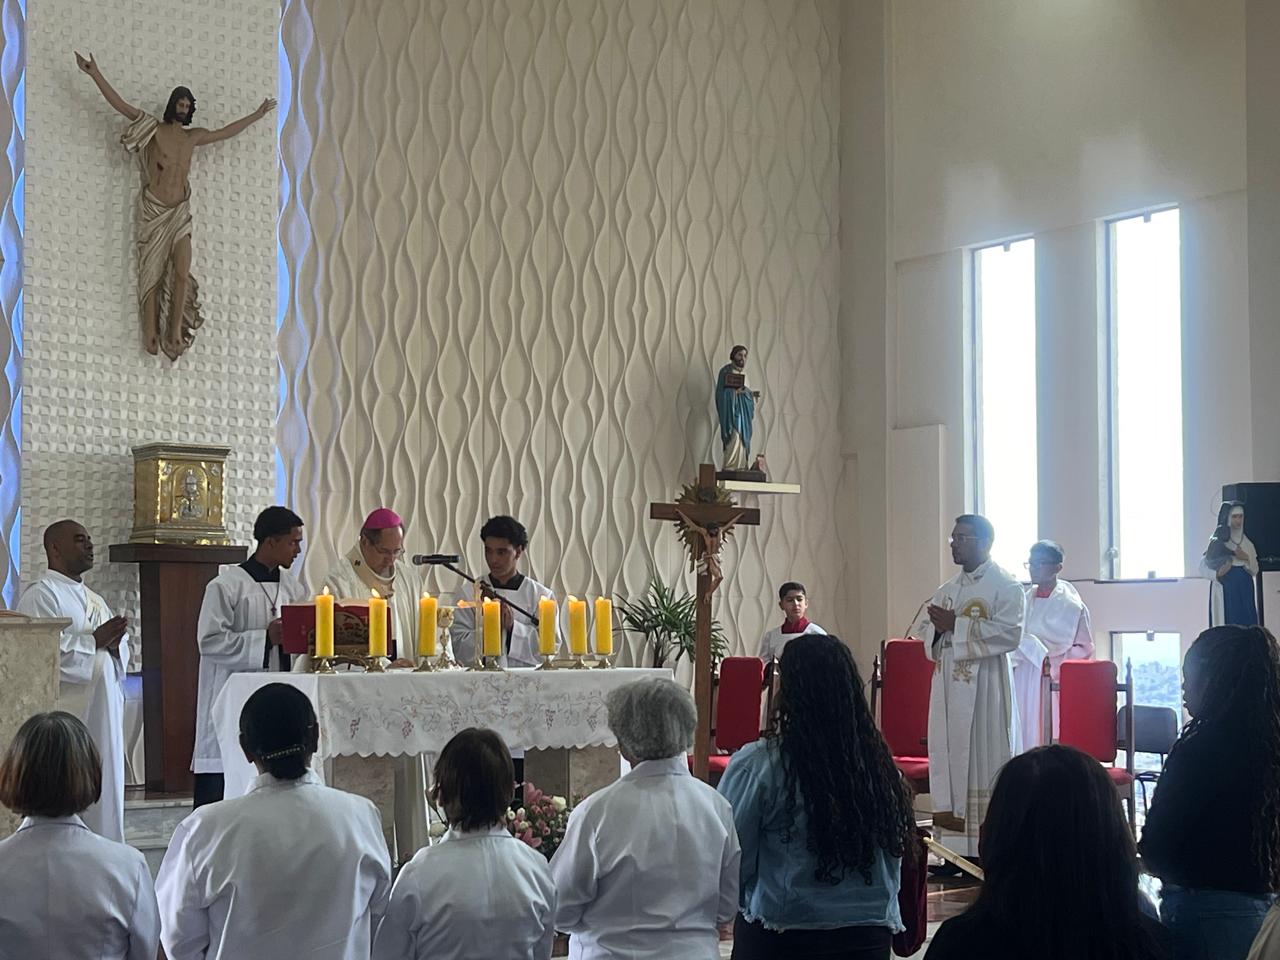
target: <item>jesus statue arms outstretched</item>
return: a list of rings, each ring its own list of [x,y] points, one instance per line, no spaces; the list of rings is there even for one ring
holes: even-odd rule
[[[194,342],[194,333],[203,321],[198,306],[198,284],[190,272],[191,259],[190,172],[194,148],[234,137],[275,108],[277,102],[268,96],[254,112],[216,130],[190,127],[196,105],[195,96],[183,85],[173,89],[161,121],[123,100],[101,73],[91,53],[87,58],[76,53],[77,67],[92,78],[108,104],[132,123],[121,139],[127,149],[140,154],[145,180],[138,206],[138,292],[144,348],[153,355],[162,350],[174,361]],[[162,334],[160,323],[165,302],[169,304],[168,321]]]

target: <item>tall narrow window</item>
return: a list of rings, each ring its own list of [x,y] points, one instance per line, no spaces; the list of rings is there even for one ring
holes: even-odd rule
[[[973,424],[974,506],[991,520],[997,532],[992,557],[1010,572],[1021,575],[1028,548],[1038,537],[1038,498],[1036,377],[1035,240],[1025,239],[973,251],[973,366],[971,377]]]
[[[1112,575],[1122,578],[1181,576],[1185,573],[1183,509],[1183,444],[1179,210],[1170,209],[1109,222],[1107,239],[1110,296],[1109,319],[1111,356],[1110,399],[1110,502]]]

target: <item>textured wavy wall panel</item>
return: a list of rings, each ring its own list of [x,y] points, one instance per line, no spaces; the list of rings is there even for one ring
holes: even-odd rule
[[[84,522],[100,546],[127,538],[132,523],[132,445],[161,439],[226,443],[232,447],[227,523],[237,540],[248,540],[254,515],[274,494],[273,444],[276,409],[275,274],[278,169],[271,121],[256,124],[235,140],[199,149],[193,170],[194,264],[206,321],[193,348],[175,364],[142,353],[137,316],[133,212],[140,179],[136,163],[118,144],[125,121],[105,104],[91,81],[76,69],[71,50],[93,51],[107,78],[128,101],[160,113],[173,85],[190,85],[198,100],[197,124],[219,126],[249,112],[277,89],[279,7],[259,0],[211,0],[201,3],[149,0],[104,4],[96,0],[42,0],[28,10],[24,401],[22,423],[22,551],[24,579],[43,568],[40,532],[49,522],[68,515]],[[118,608],[136,613],[136,569],[109,564],[100,548],[97,569],[86,579]]]
[[[0,497],[0,600],[8,607],[16,600],[19,569],[19,536],[21,423],[22,329],[23,324],[22,273],[25,74],[25,0],[1,0],[0,15],[3,31],[0,49],[0,137],[5,145],[0,167],[0,319],[0,354],[3,358],[4,377],[0,382]]]
[[[512,512],[531,526],[531,571],[561,591],[639,593],[651,561],[670,574],[682,564],[672,533],[646,519],[649,500],[669,498],[719,446],[713,425],[712,380],[733,342],[747,342],[765,400],[759,425],[774,475],[804,483],[804,497],[766,499],[763,527],[740,535],[729,550],[730,577],[718,612],[749,645],[777,614],[771,591],[788,575],[807,579],[824,623],[845,621],[839,583],[845,553],[835,534],[840,463],[836,433],[840,364],[836,337],[838,37],[836,0],[285,0],[282,37],[289,102],[282,128],[283,181],[281,358],[286,384],[278,433],[289,496],[310,525],[306,575],[315,582],[373,504],[392,502],[410,521],[410,549],[463,548],[478,567],[477,525],[490,512]]]

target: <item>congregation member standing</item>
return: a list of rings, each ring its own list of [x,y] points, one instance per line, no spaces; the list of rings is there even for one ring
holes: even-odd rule
[[[925,960],[1166,960],[1169,939],[1153,916],[1146,916],[1133,840],[1116,789],[1098,761],[1074,748],[1056,745],[1034,749],[1011,760],[998,775],[983,830],[981,855],[985,876],[976,901],[965,913],[944,922],[932,939]]]
[[[779,607],[784,617],[783,623],[766,631],[761,640],[758,656],[767,663],[780,657],[784,646],[794,637],[807,634],[826,634],[825,629],[807,619],[808,599],[804,585],[795,581],[787,581],[779,587]]]
[[[718,926],[729,922],[736,912],[740,853],[729,802],[689,773],[687,758],[696,725],[696,709],[689,692],[669,679],[651,678],[614,689],[606,698],[607,722],[632,769],[618,781],[590,795],[573,810],[563,841],[552,858],[551,869],[558,895],[557,928],[572,935],[569,956],[575,960],[606,960],[625,957],[629,960],[711,960],[718,957]]]
[[[1189,649],[1183,665],[1183,700],[1190,719],[1168,756],[1144,824],[1138,849],[1148,870],[1162,880],[1161,919],[1172,932],[1176,960],[1244,960],[1280,887],[1280,651],[1272,634],[1263,627],[1221,626],[1203,632]]]
[[[81,577],[94,566],[94,546],[88,531],[76,521],[62,520],[46,528],[43,539],[48,567],[41,577],[24,590],[16,606],[17,612],[33,617],[70,619],[71,623],[60,635],[58,706],[85,721],[102,763],[102,796],[83,812],[84,823],[98,835],[123,842],[125,770],[123,721],[124,713],[124,679],[129,666],[130,647],[125,616],[114,616],[102,597],[85,585]]]
[[[301,551],[303,521],[294,513],[281,505],[262,510],[254,524],[254,537],[258,547],[243,564],[225,566],[206,588],[197,626],[197,643],[200,656],[197,694],[195,739],[192,769],[195,775],[194,803],[196,807],[222,799],[224,788],[223,768],[212,711],[218,695],[232,673],[288,669],[288,656],[281,651],[282,635],[281,611],[284,604],[308,599],[299,582],[287,572]]]
[[[1089,611],[1073,585],[1059,578],[1064,560],[1064,553],[1060,545],[1050,540],[1041,540],[1031,547],[1027,564],[1031,582],[1026,589],[1026,617],[1022,641],[1012,656],[1014,689],[1018,716],[1014,749],[1016,754],[1043,744],[1050,739],[1044,725],[1042,694],[1046,660],[1052,680],[1058,679],[1061,665],[1066,659],[1091,659],[1094,647]],[[1057,712],[1055,706],[1054,717],[1055,730]]]
[[[529,537],[525,527],[511,516],[498,515],[486,521],[480,531],[487,572],[478,578],[485,595],[511,602],[502,604],[501,618],[504,654],[502,661],[504,666],[534,666],[542,661],[538,653],[538,628],[526,613],[537,615],[539,601],[544,597],[554,597],[549,588],[520,572],[518,566],[529,544]],[[477,654],[474,628],[476,615],[474,608],[464,607],[456,610],[451,633],[455,654],[462,665],[468,666],[474,662]],[[455,602],[474,602],[474,591],[468,583],[457,591]],[[521,608],[525,613],[517,611],[511,604]]]
[[[201,806],[176,828],[155,883],[162,923],[162,943],[168,960],[304,960],[366,960],[390,890],[391,866],[379,812],[370,800],[322,785],[309,766],[318,744],[318,724],[311,703],[303,693],[288,684],[271,683],[252,693],[240,716],[240,745],[260,773],[245,796]]]
[[[790,640],[782,654],[776,717],[768,734],[734,754],[718,788],[730,802],[742,851],[738,916],[735,926],[733,955],[736,960],[837,957],[853,960],[883,960],[889,956],[892,935],[903,929],[898,900],[901,858],[908,840],[914,841],[914,820],[909,792],[876,725],[865,697],[863,683],[848,648],[836,637],[808,635]]]
[[[97,800],[103,785],[100,758],[85,724],[70,714],[62,711],[33,715],[18,730],[0,762],[0,803],[25,818],[15,833],[0,842],[0,959],[18,960],[156,960],[160,929],[155,895],[145,859],[138,850],[90,832],[81,816]]]
[[[555,932],[556,890],[544,855],[514,836],[506,827],[514,777],[513,759],[500,738],[492,730],[469,728],[460,731],[445,746],[436,765],[432,794],[449,827],[442,841],[418,852],[399,874],[375,940],[374,960],[550,960]]]
[[[923,641],[926,656],[936,664],[932,682],[928,722],[930,790],[939,842],[965,857],[977,857],[978,835],[996,774],[1013,753],[1014,708],[1010,656],[1022,641],[1025,601],[1021,584],[989,558],[995,533],[988,518],[971,514],[957,517],[950,540],[953,560],[963,570],[937,590],[911,634]]]

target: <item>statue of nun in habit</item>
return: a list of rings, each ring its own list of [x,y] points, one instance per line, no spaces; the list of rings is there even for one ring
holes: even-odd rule
[[[1210,604],[1210,626],[1227,624],[1249,626],[1258,624],[1254,578],[1260,573],[1256,549],[1244,532],[1245,510],[1242,502],[1223,502],[1219,510],[1215,532],[1204,552],[1200,567],[1200,574],[1211,581]]]

